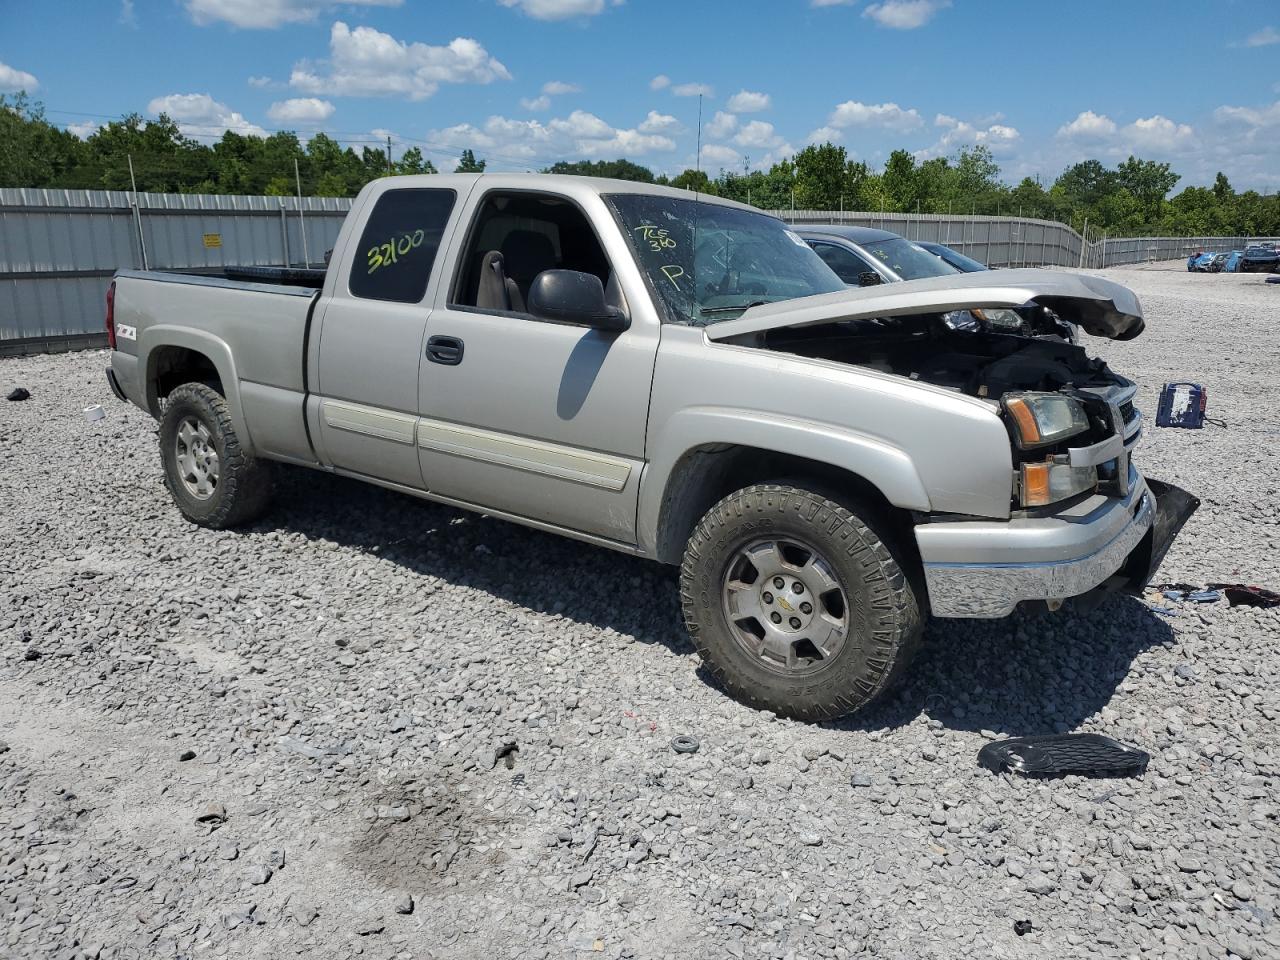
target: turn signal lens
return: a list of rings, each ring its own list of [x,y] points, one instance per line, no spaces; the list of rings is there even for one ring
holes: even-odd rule
[[[1020,465],[1020,504],[1024,507],[1042,506],[1072,497],[1096,489],[1098,478],[1096,467],[1071,467],[1062,457],[1060,461],[1052,458],[1042,462]]]

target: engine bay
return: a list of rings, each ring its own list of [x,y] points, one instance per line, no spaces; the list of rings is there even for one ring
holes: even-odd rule
[[[973,396],[995,400],[1013,391],[1055,391],[1113,386],[1124,383],[1102,360],[1089,357],[1083,348],[1058,335],[1030,336],[997,332],[979,325],[959,329],[939,315],[926,315],[840,321],[818,326],[776,329],[762,333],[765,349],[859,366],[940,386]]]

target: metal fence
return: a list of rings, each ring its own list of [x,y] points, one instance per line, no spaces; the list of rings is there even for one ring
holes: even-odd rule
[[[68,349],[101,343],[106,281],[119,267],[215,271],[231,265],[318,264],[334,243],[351,201],[344,198],[304,198],[284,197],[199,195],[0,188],[0,355]],[[781,210],[772,213],[796,225],[839,224],[884,228],[913,240],[938,241],[993,267],[1048,265],[1090,268],[1187,257],[1191,252],[1239,249],[1254,237],[1110,238],[1052,221],[1013,217]]]
[[[101,338],[106,280],[119,268],[218,270],[229,265],[319,264],[332,246],[351,202],[345,198],[303,198],[300,216],[297,197],[228,196],[0,188],[0,353],[38,352],[82,346]]]
[[[797,226],[844,225],[885,229],[910,239],[941,243],[992,267],[1063,266],[1096,269],[1120,265],[1186,258],[1194,252],[1228,252],[1258,241],[1276,241],[1280,238],[1240,237],[1151,237],[1131,238],[1111,237],[1086,229],[1085,237],[1064,223],[1027,218],[796,210],[778,210],[771,213]]]

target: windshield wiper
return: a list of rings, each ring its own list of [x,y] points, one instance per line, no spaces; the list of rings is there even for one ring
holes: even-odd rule
[[[761,300],[756,300],[744,304],[728,306],[706,307],[702,307],[698,308],[700,313],[706,316],[717,315],[725,313],[740,311],[744,311],[758,305],[766,304],[769,301]]]

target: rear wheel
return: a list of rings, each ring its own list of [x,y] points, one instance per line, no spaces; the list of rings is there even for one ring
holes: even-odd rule
[[[243,452],[233,426],[225,400],[213,387],[202,383],[186,383],[169,393],[160,424],[160,449],[166,484],[179,510],[193,523],[216,529],[231,527],[257,519],[268,506],[271,490],[270,465]]]
[[[713,506],[698,524],[688,543],[681,571],[682,602],[689,633],[709,669],[734,697],[750,705],[804,720],[829,719],[857,711],[883,693],[905,671],[918,643],[924,621],[912,585],[888,544],[868,522],[870,511],[856,506],[858,512],[814,491],[785,485],[761,484],[738,491]]]

